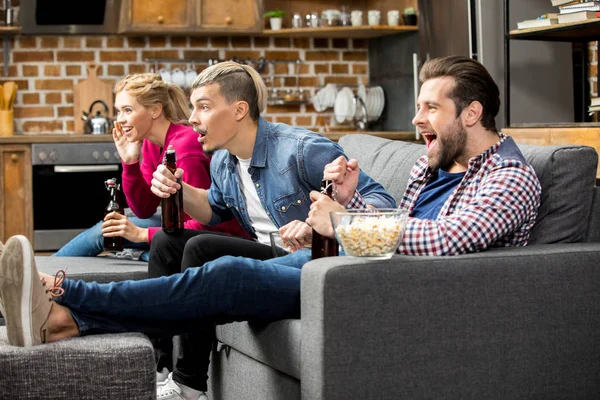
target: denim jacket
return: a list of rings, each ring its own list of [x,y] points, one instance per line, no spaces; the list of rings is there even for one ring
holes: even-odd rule
[[[313,190],[320,190],[324,166],[344,154],[341,146],[320,135],[305,129],[278,123],[270,123],[260,117],[258,123],[258,129],[249,170],[261,203],[274,225],[279,228],[294,220],[304,221],[307,217],[311,203],[309,193]],[[237,158],[224,149],[214,152],[210,166],[212,183],[207,195],[213,212],[210,226],[235,217],[243,228],[256,238],[240,188],[236,171]],[[357,189],[367,203],[377,207],[395,207],[395,201],[380,184],[361,171]]]

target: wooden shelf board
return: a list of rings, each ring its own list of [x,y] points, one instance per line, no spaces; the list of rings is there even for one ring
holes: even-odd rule
[[[573,22],[541,27],[530,28],[518,30],[513,30],[509,32],[509,38],[517,40],[534,40],[553,41],[580,42],[595,41],[600,39],[600,18],[598,19]]]
[[[19,26],[0,26],[0,33],[18,33],[21,29]]]
[[[274,31],[272,30],[264,30],[262,35],[276,37],[307,37],[330,38],[373,38],[397,34],[414,32],[418,31],[418,26],[410,26],[402,25],[396,26],[378,25],[380,26],[336,27],[302,28],[288,28]]]

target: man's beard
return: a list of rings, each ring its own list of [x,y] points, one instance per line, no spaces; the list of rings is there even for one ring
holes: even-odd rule
[[[437,157],[431,158],[428,159],[429,167],[434,171],[440,168],[444,169],[444,170],[454,162],[454,160],[464,152],[466,145],[466,133],[460,119],[456,118],[455,122],[446,131],[447,134],[442,137],[438,135],[437,140],[438,142],[436,147],[438,151]]]

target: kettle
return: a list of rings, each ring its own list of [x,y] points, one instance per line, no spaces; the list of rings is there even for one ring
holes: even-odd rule
[[[101,100],[97,100],[92,103],[88,112],[82,111],[81,119],[86,123],[86,133],[93,134],[108,134],[110,127],[108,116],[109,110],[107,104]],[[101,111],[97,111],[95,115],[90,117],[91,112],[92,114],[93,107],[98,103],[104,105],[105,112],[105,116],[101,115]]]

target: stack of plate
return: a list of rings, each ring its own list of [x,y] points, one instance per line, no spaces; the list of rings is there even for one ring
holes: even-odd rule
[[[337,94],[335,101],[334,108],[334,112],[335,120],[339,123],[343,123],[347,121],[352,121],[354,117],[355,111],[355,107],[353,101],[354,94],[351,89],[347,87],[343,87]]]
[[[367,89],[367,97],[365,101],[367,109],[368,121],[374,121],[379,119],[384,108],[385,103],[385,99],[383,90],[381,86],[376,86],[371,88]]]
[[[338,92],[336,85],[330,83],[318,91],[312,99],[312,103],[314,108],[317,112],[322,112],[329,108],[334,106]]]

